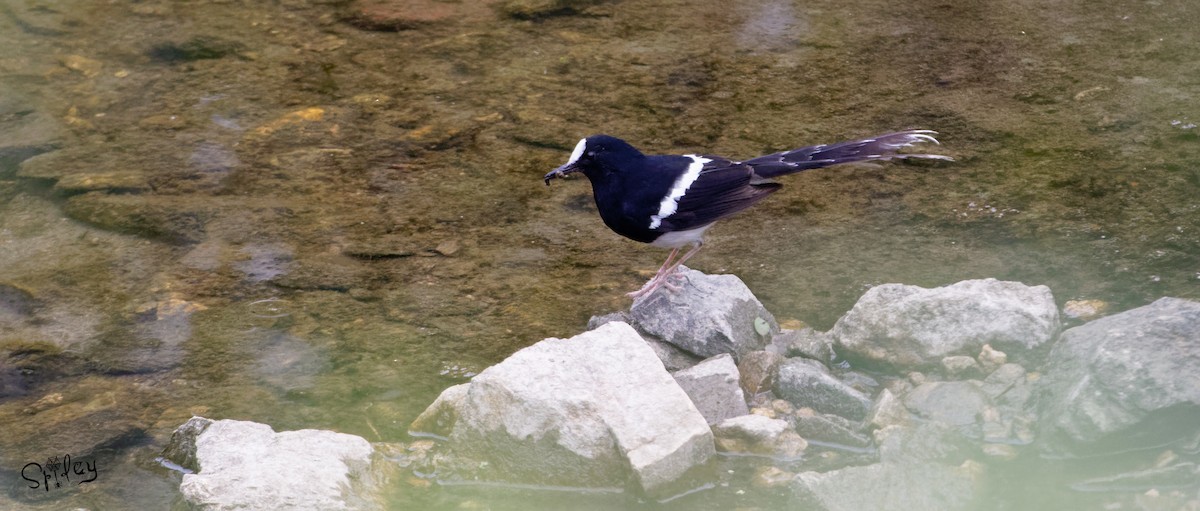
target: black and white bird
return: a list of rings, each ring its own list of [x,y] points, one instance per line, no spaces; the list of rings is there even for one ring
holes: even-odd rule
[[[636,241],[671,249],[671,253],[652,279],[628,296],[636,298],[650,293],[663,285],[676,269],[703,247],[703,233],[716,222],[749,207],[781,188],[772,178],[808,170],[846,163],[911,158],[952,160],[944,155],[897,153],[899,149],[923,142],[938,143],[931,130],[909,130],[856,140],[805,147],[740,161],[706,155],[646,155],[623,140],[607,135],[590,136],[579,141],[566,163],[544,176],[545,183],[575,172],[582,172],[591,182],[596,207],[605,224],[618,234]],[[677,259],[680,250],[688,245],[692,248]]]

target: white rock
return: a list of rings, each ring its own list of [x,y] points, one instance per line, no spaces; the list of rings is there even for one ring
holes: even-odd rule
[[[783,420],[770,418],[760,415],[748,414],[741,416],[726,419],[713,427],[714,433],[723,437],[742,439],[761,444],[773,444],[784,431],[788,429],[788,423]]]
[[[963,281],[952,285],[931,289],[899,284],[884,284],[870,289],[845,316],[840,319],[830,333],[841,355],[900,368],[926,367],[935,365],[944,357],[952,355],[976,355],[985,343],[1012,352],[1025,352],[1050,341],[1060,328],[1059,312],[1047,286],[1027,286],[1021,283],[984,279]]]
[[[168,451],[194,454],[194,459],[176,461],[199,467],[198,473],[184,474],[180,488],[185,500],[195,508],[209,510],[235,510],[382,509],[379,486],[371,471],[372,445],[361,437],[329,431],[307,430],[276,432],[268,425],[245,421],[227,420],[214,421],[196,417],[180,428],[181,434],[173,436],[172,441],[187,444],[169,446]]]
[[[547,339],[519,351],[497,365],[485,369],[470,382],[449,438],[454,453],[462,460],[479,460],[472,465],[487,467],[477,477],[530,484],[596,487],[621,486],[629,477],[629,469],[642,488],[650,492],[673,481],[693,466],[704,463],[714,451],[712,435],[704,418],[641,337],[625,322],[612,322],[569,339]]]

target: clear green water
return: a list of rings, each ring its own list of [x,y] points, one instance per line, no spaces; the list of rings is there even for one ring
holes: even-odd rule
[[[637,288],[665,254],[618,238],[601,225],[582,180],[543,187],[540,176],[563,161],[578,137],[605,131],[653,152],[709,152],[739,157],[904,128],[936,128],[953,165],[856,167],[792,176],[772,199],[710,231],[709,244],[691,264],[700,270],[738,274],[777,316],[827,328],[871,285],[891,281],[930,286],[989,276],[1051,286],[1057,299],[1101,299],[1125,310],[1164,295],[1200,299],[1200,173],[1198,4],[1186,2],[804,2],[614,2],[593,4],[577,14],[518,21],[475,2],[413,4],[447,18],[400,32],[368,31],[348,21],[358,7],[337,2],[70,2],[1,0],[0,88],[5,126],[40,120],[22,132],[63,148],[18,172],[9,162],[0,165],[0,294],[0,350],[25,374],[0,397],[0,473],[7,484],[24,463],[81,446],[104,446],[102,480],[84,490],[30,499],[17,485],[0,492],[0,508],[166,508],[179,478],[152,461],[171,431],[193,414],[267,422],[277,429],[329,428],[380,441],[407,441],[406,425],[444,388],[544,337],[574,335],[590,316],[628,307],[623,292]],[[394,499],[399,509],[772,508],[784,501],[772,491],[750,488],[747,468],[734,460],[716,488],[660,505],[621,496],[398,484]],[[1069,484],[1098,472],[1097,463],[1059,463],[1028,456],[992,467],[985,509],[1093,508],[1117,496],[1070,491]]]

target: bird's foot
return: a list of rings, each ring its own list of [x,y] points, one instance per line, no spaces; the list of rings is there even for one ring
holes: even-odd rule
[[[639,289],[628,293],[625,295],[635,300],[644,296],[654,291],[658,286],[657,284],[653,285],[657,279],[653,279],[645,284]]]
[[[676,293],[682,289],[682,285],[671,282],[672,280],[679,281],[684,279],[683,273],[676,271],[671,271],[670,273],[657,275],[650,280],[638,290],[626,294],[635,300],[641,297],[651,294],[660,287],[666,288],[669,292]]]

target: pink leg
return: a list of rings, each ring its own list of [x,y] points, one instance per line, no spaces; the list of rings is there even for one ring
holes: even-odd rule
[[[679,251],[679,248],[674,248],[652,278],[638,290],[633,292],[627,293],[627,296],[635,298],[652,291],[651,286],[657,287],[656,283],[670,266],[672,261]]]
[[[653,278],[640,289],[627,295],[635,299],[653,292],[659,287],[665,285],[670,289],[675,288],[667,280],[674,275],[679,266],[694,255],[700,249],[703,243],[698,241],[692,248],[676,261],[670,262],[679,251],[679,247],[673,250],[666,261]]]
[[[703,244],[702,242],[697,242],[693,247],[674,263],[666,272],[667,276],[675,274],[677,268],[699,251]]]
[[[680,249],[675,247],[670,253],[667,258],[657,271],[655,275],[652,280],[662,275],[667,268],[678,253]]]

